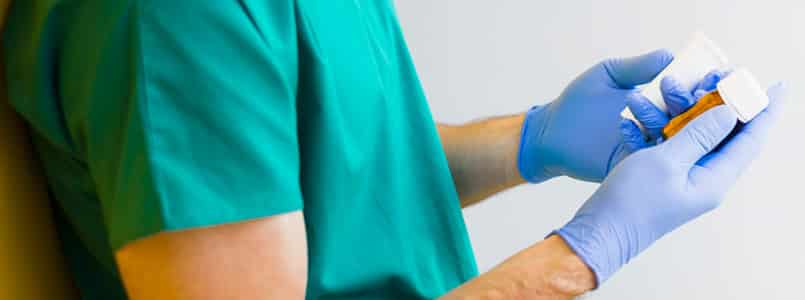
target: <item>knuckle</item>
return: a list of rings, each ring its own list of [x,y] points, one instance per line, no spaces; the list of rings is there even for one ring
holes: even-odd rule
[[[603,60],[598,64],[605,70],[606,74],[612,78],[617,74],[616,66],[620,64],[623,60],[619,58],[608,58]]]

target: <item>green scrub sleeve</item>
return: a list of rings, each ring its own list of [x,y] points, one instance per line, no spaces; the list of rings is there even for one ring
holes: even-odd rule
[[[121,108],[123,120],[111,120],[109,111],[96,110],[89,114],[90,128],[118,127],[117,136],[106,135],[108,140],[87,141],[90,166],[98,189],[111,246],[115,250],[132,241],[163,231],[181,230],[249,220],[302,209],[302,198],[299,182],[299,151],[296,126],[297,49],[293,3],[289,1],[261,1],[258,7],[246,5],[247,1],[223,1],[216,5],[187,5],[182,1],[143,1],[132,13],[137,14],[133,26],[122,30],[133,30],[135,38],[129,59],[137,73],[132,75],[131,96]],[[149,3],[159,3],[158,7],[150,7]]]

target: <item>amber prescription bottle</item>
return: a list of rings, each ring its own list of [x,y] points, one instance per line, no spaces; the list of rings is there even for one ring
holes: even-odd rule
[[[641,88],[644,95],[661,111],[668,112],[660,90],[661,80],[666,77],[673,77],[680,86],[686,89],[693,89],[704,76],[709,72],[715,70],[725,70],[731,67],[725,54],[714,41],[710,39],[702,32],[695,32],[683,47],[675,53],[673,61],[647,85]],[[632,114],[627,107],[622,113],[623,117],[634,121],[642,127],[641,123]]]
[[[745,123],[751,121],[754,117],[768,106],[769,101],[768,97],[755,78],[747,69],[737,69],[728,76],[719,82],[716,90],[705,95],[698,100],[696,104],[683,113],[674,118],[663,128],[662,133],[666,139],[670,138],[681,130],[688,123],[711,108],[721,105],[727,105],[736,113],[740,122]]]

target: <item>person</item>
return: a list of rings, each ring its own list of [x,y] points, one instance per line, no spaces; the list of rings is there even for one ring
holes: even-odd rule
[[[681,89],[672,79],[665,79],[662,87],[672,115],[657,111],[635,88],[653,79],[674,57],[665,49],[632,58],[604,60],[583,73],[554,100],[517,115],[492,118],[463,125],[442,125],[433,121],[390,0],[158,1],[14,1],[4,35],[10,98],[15,109],[29,122],[37,152],[44,166],[56,210],[58,230],[76,284],[85,299],[407,299],[443,297],[447,299],[566,299],[593,289],[664,234],[717,206],[730,186],[753,159],[781,109],[782,87],[770,89],[771,105],[754,120],[734,132],[736,116],[724,105],[710,110],[667,141],[660,140],[657,129],[695,102],[696,96],[712,88],[724,73],[712,72],[693,91]],[[524,182],[539,183],[561,175],[602,184],[566,225],[482,275],[478,274],[460,209]],[[636,124],[618,115],[628,105],[645,127],[645,137]]]

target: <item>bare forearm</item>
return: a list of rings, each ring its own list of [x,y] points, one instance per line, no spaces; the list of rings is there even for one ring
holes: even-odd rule
[[[441,300],[464,299],[493,300],[502,299],[532,299],[536,300],[551,299],[571,299],[595,287],[595,279],[593,273],[572,251],[559,236],[552,236],[547,239],[522,251],[488,272],[462,285],[443,296]]]
[[[570,299],[595,287],[595,281],[593,273],[558,236],[553,236],[520,252],[492,270],[468,282],[445,295],[442,299]],[[520,135],[524,114],[494,118],[459,126],[439,125],[439,133],[463,207],[476,203],[490,195],[525,182],[521,176],[517,167],[517,158],[519,147]]]
[[[519,147],[520,133],[524,115],[520,114],[512,116],[499,117],[457,126],[438,124],[441,140],[460,199],[463,207],[474,204],[496,193],[524,182],[517,168],[517,152]]]
[[[116,252],[115,257],[130,300],[152,299],[304,299],[307,276],[307,247],[304,217],[301,210],[247,221],[178,231],[164,232],[132,242]]]

